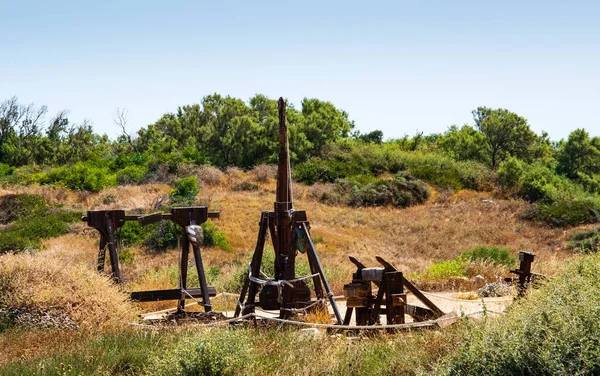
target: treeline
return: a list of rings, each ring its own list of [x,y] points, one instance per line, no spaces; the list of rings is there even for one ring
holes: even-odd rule
[[[507,110],[480,107],[473,111],[473,125],[451,126],[444,134],[422,134],[384,141],[381,130],[361,135],[347,114],[329,102],[305,98],[298,109],[288,105],[290,151],[296,179],[309,184],[332,183],[320,197],[324,201],[357,205],[387,205],[406,206],[426,200],[428,192],[421,182],[448,189],[494,190],[502,195],[522,198],[537,203],[535,217],[549,216],[558,224],[596,220],[600,189],[600,138],[590,136],[583,128],[572,131],[567,140],[551,141],[547,133],[535,134],[525,118]],[[49,118],[46,106],[22,105],[14,97],[0,103],[0,174],[4,183],[58,183],[73,189],[97,191],[108,185],[144,183],[159,171],[174,173],[184,165],[211,165],[220,168],[234,166],[246,169],[259,164],[276,162],[278,117],[276,100],[258,94],[246,102],[240,99],[216,94],[205,96],[199,103],[180,107],[134,134],[129,134],[125,112],[117,112],[116,121],[123,131],[115,140],[95,133],[89,123],[73,124],[64,110]],[[562,204],[566,207],[583,206],[577,219],[563,217],[556,219],[556,213],[547,214]]]

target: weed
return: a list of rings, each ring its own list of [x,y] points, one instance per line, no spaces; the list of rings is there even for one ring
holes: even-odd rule
[[[104,188],[116,185],[116,179],[115,175],[110,173],[108,167],[98,167],[90,163],[79,162],[72,166],[67,166],[57,167],[49,171],[39,182],[43,184],[58,183],[72,190],[83,190],[93,192],[98,192]]]
[[[196,196],[200,191],[197,182],[196,178],[192,176],[192,177],[185,178],[178,181],[174,189],[170,193],[170,204],[173,206],[191,206],[195,201]]]
[[[219,230],[213,222],[207,221],[201,225],[203,229],[204,233],[204,245],[209,247],[214,246],[222,249],[226,251],[230,251],[233,249],[231,245],[228,241],[224,234]]]
[[[516,258],[511,253],[510,249],[493,246],[478,246],[468,251],[462,252],[458,257],[458,259],[470,262],[490,262],[496,265],[502,265],[508,267],[512,267],[516,262]]]
[[[258,185],[247,180],[245,180],[240,182],[236,183],[232,186],[232,190],[235,191],[256,191],[260,188]]]
[[[594,253],[598,251],[600,247],[600,231],[597,229],[591,229],[580,231],[575,233],[570,236],[570,240],[567,244],[567,248],[579,251],[581,253]]]
[[[103,202],[104,205],[108,205],[112,204],[116,202],[117,198],[114,194],[106,194],[103,198],[102,202]]]

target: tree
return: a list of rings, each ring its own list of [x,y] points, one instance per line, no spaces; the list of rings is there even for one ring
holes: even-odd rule
[[[357,131],[357,135],[356,138],[361,140],[365,142],[366,143],[374,143],[380,145],[383,141],[383,132],[379,130],[376,130],[366,134],[359,134]]]
[[[302,102],[302,109],[303,121],[299,125],[300,131],[306,135],[306,139],[311,143],[311,154],[316,155],[324,148],[324,146],[341,138],[347,138],[354,127],[354,122],[349,120],[347,113],[336,108],[333,104],[315,99],[304,98]]]
[[[557,171],[571,178],[576,178],[581,174],[592,175],[600,172],[600,138],[596,137],[590,138],[588,133],[583,129],[577,129],[570,133],[567,141],[563,143],[558,153],[558,158]]]
[[[480,132],[468,125],[464,125],[460,128],[453,124],[438,140],[438,145],[443,152],[453,158],[460,161],[467,160],[473,160],[485,163],[489,163],[489,151],[484,134]]]
[[[0,103],[0,161],[15,166],[20,166],[33,162],[33,151],[37,149],[37,144],[40,139],[43,126],[43,119],[47,112],[47,106],[42,106],[38,107],[33,104],[25,105],[20,105],[16,96],[12,98]]]
[[[489,157],[492,168],[496,166],[510,155],[526,161],[531,161],[532,147],[539,138],[530,128],[525,118],[519,116],[505,109],[492,109],[485,107],[479,107],[472,112],[476,127],[485,137],[486,142],[489,148]]]

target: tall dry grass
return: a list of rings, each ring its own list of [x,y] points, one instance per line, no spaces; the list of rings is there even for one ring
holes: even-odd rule
[[[128,297],[106,277],[94,272],[84,265],[72,264],[61,258],[54,257],[51,253],[46,256],[42,254],[38,255],[22,254],[7,254],[0,256],[0,306],[12,309],[20,309],[28,311],[49,311],[66,315],[83,330],[90,331],[104,331],[122,327],[128,322],[135,319],[136,313],[132,304],[128,302]]]

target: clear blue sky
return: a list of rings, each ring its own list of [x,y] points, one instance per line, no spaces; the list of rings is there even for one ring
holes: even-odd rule
[[[89,117],[96,130],[115,138],[119,131],[112,123],[112,115],[118,106],[129,110],[129,126],[133,131],[157,120],[163,113],[175,111],[178,106],[198,102],[205,95],[216,92],[247,100],[257,92],[275,98],[283,95],[298,106],[303,96],[327,100],[348,112],[362,133],[381,128],[386,137],[399,137],[405,134],[443,132],[452,124],[472,123],[471,111],[479,105],[507,108],[527,118],[535,131],[547,130],[553,139],[565,138],[571,130],[582,126],[595,135],[600,135],[600,2],[564,1],[369,1],[193,1],[78,1],[45,1],[3,1],[0,7],[0,101],[16,94],[23,103],[47,104],[51,113],[64,109],[71,109],[71,119],[77,122]]]

